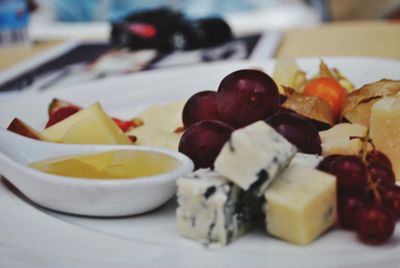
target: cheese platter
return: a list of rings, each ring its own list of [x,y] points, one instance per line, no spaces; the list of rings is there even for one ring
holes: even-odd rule
[[[229,267],[239,267],[251,262],[254,267],[265,266],[266,261],[275,267],[289,267],[295,265],[302,267],[318,267],[322,265],[330,267],[362,266],[371,267],[380,263],[393,268],[398,260],[398,243],[400,235],[397,227],[389,241],[378,247],[370,246],[358,242],[354,233],[334,227],[307,246],[300,246],[291,244],[266,234],[264,226],[254,226],[252,230],[233,243],[216,251],[209,249],[202,244],[187,239],[179,234],[175,212],[177,205],[175,198],[159,208],[146,214],[117,218],[102,218],[77,216],[49,210],[38,206],[31,202],[20,193],[11,193],[9,188],[3,186],[2,190],[10,194],[10,199],[16,202],[23,202],[28,210],[39,210],[35,217],[50,217],[55,220],[51,224],[72,225],[76,227],[76,236],[81,231],[110,236],[114,239],[122,239],[136,245],[145,245],[163,252],[149,263],[156,265],[160,263],[184,267],[191,266]],[[199,91],[208,90],[216,90],[222,78],[237,70],[256,68],[272,75],[276,62],[271,60],[262,62],[254,61],[242,61],[226,63],[216,63],[148,72],[90,83],[69,88],[63,88],[29,97],[3,104],[1,108],[0,125],[5,128],[16,116],[36,129],[43,129],[48,118],[48,105],[55,98],[69,101],[83,107],[96,102],[101,103],[107,113],[115,118],[129,119],[134,117],[154,104],[167,105],[173,102],[188,98]],[[383,79],[400,79],[399,69],[400,62],[388,59],[355,57],[335,58],[325,57],[324,61],[327,65],[336,67],[357,87]],[[321,58],[301,58],[296,60],[301,69],[311,75],[317,72]],[[31,250],[37,247],[55,258],[57,255],[64,256],[61,250],[57,250],[57,245],[43,244],[39,242],[30,244]],[[109,252],[109,256],[102,256],[96,261],[107,263],[113,258],[115,248]],[[296,166],[291,173],[297,174],[310,172]],[[2,236],[0,242],[6,246],[10,243],[10,236]],[[126,264],[132,261],[141,252],[132,252],[132,259],[126,259]],[[215,166],[217,171],[224,169],[224,160]],[[11,244],[22,246],[25,241],[15,239]],[[276,201],[272,189],[268,196],[272,203]],[[79,239],[71,235],[66,240]],[[8,207],[2,206],[2,210],[6,211]],[[33,228],[31,236],[36,234]],[[146,266],[145,261],[139,265]],[[294,175],[286,174],[288,178]]]

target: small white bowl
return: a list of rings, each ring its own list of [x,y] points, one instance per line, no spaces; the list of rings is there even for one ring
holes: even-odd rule
[[[68,213],[91,216],[123,216],[143,213],[156,208],[168,201],[175,193],[176,189],[175,180],[194,169],[191,160],[183,154],[169,150],[151,147],[124,145],[71,145],[55,144],[36,141],[13,134],[11,138],[20,142],[20,146],[28,151],[35,152],[35,157],[26,157],[27,153],[20,155],[7,150],[0,150],[0,172],[25,195],[34,202],[44,207]],[[109,151],[111,150],[141,150],[162,153],[166,154],[177,159],[179,163],[177,168],[169,172],[154,176],[131,179],[122,179],[102,180],[79,178],[73,178],[41,172],[26,165],[31,162],[64,155],[71,155],[83,153],[92,153]],[[43,157],[47,152],[51,152],[49,156]],[[31,145],[31,149],[26,149]]]

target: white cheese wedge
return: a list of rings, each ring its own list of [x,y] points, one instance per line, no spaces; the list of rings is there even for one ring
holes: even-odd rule
[[[331,175],[303,165],[294,164],[285,170],[273,183],[266,191],[264,195],[266,201],[264,207],[264,211],[266,218],[266,229],[268,233],[276,237],[292,243],[302,245],[310,243],[331,227],[336,222],[336,178]]]
[[[195,172],[185,177],[181,178],[177,181],[178,188],[177,193],[179,206],[176,213],[179,232],[186,237],[203,242],[207,247],[217,248],[225,245],[237,239],[249,229],[252,223],[251,219],[256,206],[248,204],[251,197],[239,188],[222,176],[215,172],[208,169],[200,169]]]
[[[249,190],[259,196],[261,196],[265,190],[278,174],[287,167],[296,152],[296,147],[289,142],[271,127],[263,121],[259,121],[233,132],[229,141],[224,145],[215,162],[215,170],[239,186],[244,190]]]
[[[386,97],[380,100],[373,105],[371,110],[370,125],[370,135],[376,148],[386,154],[391,161],[396,178],[400,181],[400,95],[394,95],[396,96]]]
[[[344,123],[340,123],[327,130],[319,132],[320,137],[321,139],[322,155],[326,156],[334,154],[349,155],[356,155],[360,152],[362,145],[362,140],[355,138],[350,137],[365,137],[368,129],[364,126],[359,124]]]

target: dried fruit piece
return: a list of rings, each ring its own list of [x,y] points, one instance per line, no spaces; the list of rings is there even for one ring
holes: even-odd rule
[[[330,128],[334,123],[334,119],[332,111],[328,103],[320,98],[313,96],[307,96],[296,92],[292,92],[288,97],[286,101],[282,105],[282,107],[287,109],[292,110],[301,115],[305,117],[315,121],[314,125],[318,130],[322,130]]]
[[[345,100],[343,106],[342,117],[349,122],[361,124],[369,127],[370,121],[370,115],[372,106],[379,100],[384,96],[391,96],[397,94],[400,90],[400,80],[393,80],[383,79],[373,83],[367,84],[356,90],[346,95]]]

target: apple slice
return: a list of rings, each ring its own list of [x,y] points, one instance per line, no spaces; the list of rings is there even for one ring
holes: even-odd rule
[[[79,107],[79,106],[67,101],[58,99],[57,98],[53,98],[48,107],[48,114],[50,117],[52,113],[61,108],[69,106],[71,107],[75,107],[79,109],[82,107]]]
[[[30,138],[38,140],[47,141],[47,138],[38,131],[31,127],[26,123],[18,118],[14,118],[7,128],[7,130],[11,131],[20,135]]]
[[[66,107],[57,108],[59,109],[55,110],[50,114],[48,122],[46,124],[45,128],[47,128],[61,121],[75,113],[81,110],[81,108],[80,107],[72,106],[64,106]]]
[[[40,133],[49,140],[54,142],[77,143],[97,143],[120,144],[132,144],[131,140],[123,133],[113,121],[104,111],[99,103],[96,103],[73,114],[61,121],[47,128]]]

